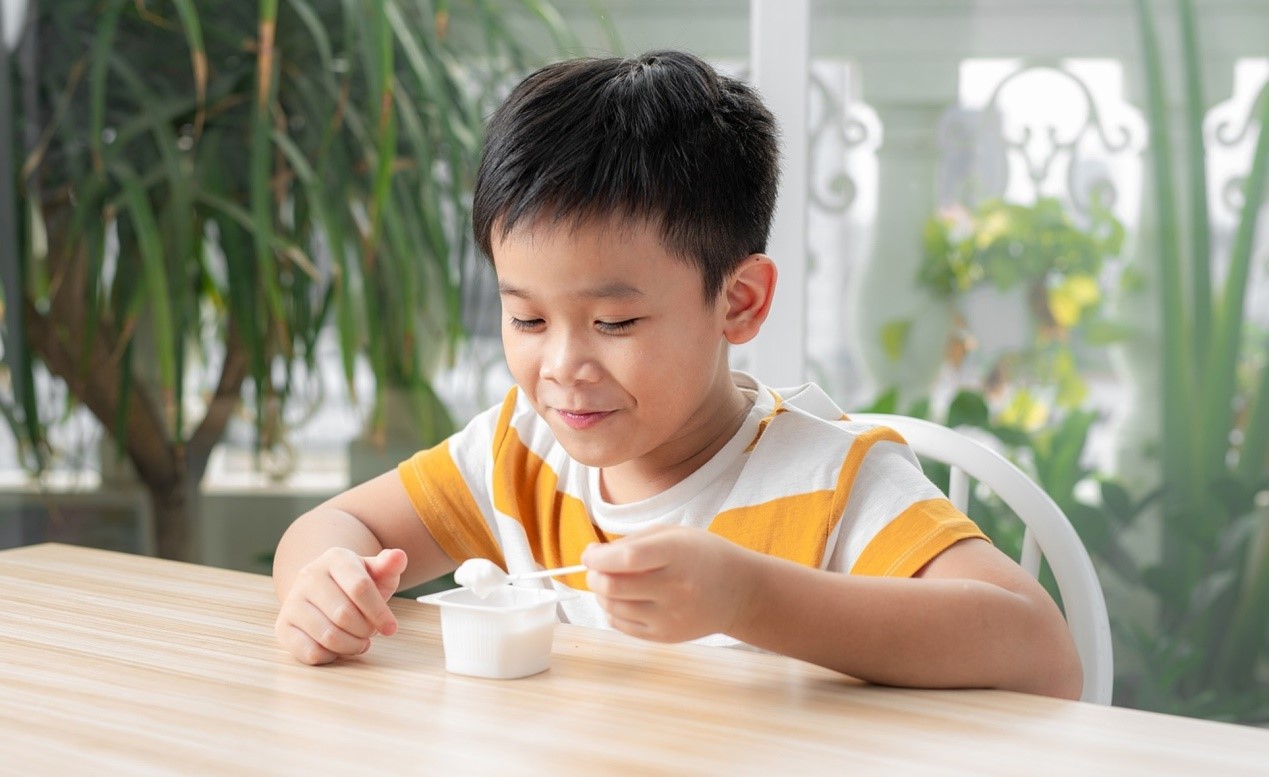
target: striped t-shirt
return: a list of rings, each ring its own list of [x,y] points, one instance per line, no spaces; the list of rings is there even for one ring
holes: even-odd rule
[[[397,471],[424,526],[454,562],[486,557],[512,573],[578,564],[583,549],[592,542],[612,540],[660,524],[706,529],[742,546],[816,568],[867,575],[911,576],[955,541],[984,535],[923,474],[914,455],[895,430],[852,421],[813,383],[790,390],[769,390],[744,373],[734,372],[733,381],[754,403],[739,431],[710,461],[673,487],[636,503],[610,504],[600,494],[599,469],[573,461],[532,406],[512,387],[502,404],[482,413],[460,432],[401,463]],[[582,593],[560,605],[567,622],[603,627],[608,623],[580,573],[552,580],[548,584]],[[720,645],[735,641],[717,636],[703,641]]]

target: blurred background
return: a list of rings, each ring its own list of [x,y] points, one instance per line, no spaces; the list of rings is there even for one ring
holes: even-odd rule
[[[776,309],[761,338],[735,353],[735,364],[778,386],[817,381],[847,410],[901,412],[971,429],[1038,479],[1073,521],[1097,565],[1115,629],[1116,704],[1260,725],[1269,724],[1269,249],[1261,226],[1269,148],[1269,3],[1256,0],[401,0],[0,0],[0,268],[3,272],[3,359],[0,388],[0,548],[55,540],[266,573],[279,534],[297,514],[442,438],[507,390],[493,281],[469,238],[470,191],[485,116],[519,78],[551,59],[683,47],[756,84],[782,121],[785,146],[783,188],[770,250],[782,270]],[[990,494],[975,494],[970,513],[1010,553],[1021,531]]]

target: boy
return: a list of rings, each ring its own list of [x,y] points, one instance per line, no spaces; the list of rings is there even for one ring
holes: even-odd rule
[[[569,622],[611,627],[646,639],[747,645],[800,658],[875,683],[931,687],[995,687],[1074,698],[1081,692],[1081,667],[1061,614],[1040,586],[999,551],[925,479],[906,445],[890,430],[853,424],[814,386],[775,392],[728,367],[728,346],[752,340],[769,312],[777,271],[764,252],[777,187],[777,132],[773,118],[750,88],[683,52],[656,52],[632,59],[573,60],[545,67],[522,82],[491,118],[475,191],[473,221],[478,243],[493,263],[502,299],[504,353],[517,386],[455,436],[298,518],[279,543],[273,573],[281,605],[276,636],[299,660],[316,665],[367,651],[374,636],[394,634],[397,624],[385,601],[393,592],[441,575],[470,557],[490,558],[511,572],[584,563],[589,571],[551,582],[584,593],[560,607]]]

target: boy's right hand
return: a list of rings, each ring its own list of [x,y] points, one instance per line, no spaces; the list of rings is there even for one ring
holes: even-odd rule
[[[385,549],[375,556],[364,558],[345,548],[331,548],[303,567],[297,575],[280,608],[275,627],[277,640],[299,660],[311,665],[327,664],[342,656],[358,656],[369,649],[372,635],[380,634],[390,636],[397,631],[397,621],[386,602],[394,593],[407,564],[406,553],[399,549]]]

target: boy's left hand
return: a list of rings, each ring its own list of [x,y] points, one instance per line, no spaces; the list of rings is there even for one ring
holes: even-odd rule
[[[640,638],[668,642],[684,641],[715,633],[730,633],[743,616],[749,592],[752,565],[746,563],[750,551],[707,531],[680,527],[659,527],[633,534],[608,544],[590,544],[580,560],[588,567],[587,582],[614,628]]]

